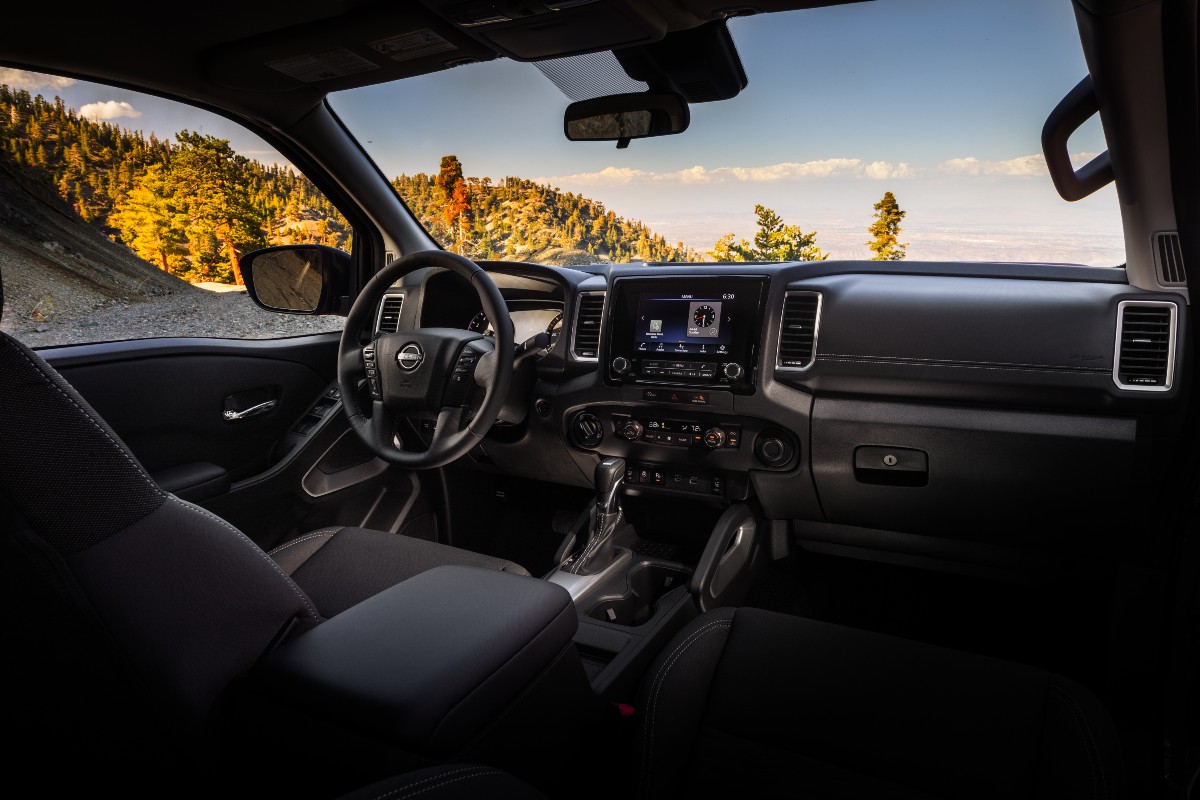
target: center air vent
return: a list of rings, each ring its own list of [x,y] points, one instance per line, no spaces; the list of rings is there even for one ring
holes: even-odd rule
[[[571,352],[577,360],[594,361],[598,360],[602,318],[605,295],[602,291],[579,294],[573,331]]]
[[[821,294],[812,292],[790,292],[786,295],[782,317],[777,369],[805,369],[811,365],[815,355],[817,332],[820,320]]]
[[[398,331],[400,314],[404,299],[402,295],[386,295],[381,302],[376,328],[379,333],[392,333]]]
[[[1146,391],[1167,391],[1172,385],[1177,306],[1172,303],[1148,301],[1122,301],[1118,306],[1116,347],[1118,352],[1114,369],[1114,379],[1119,388]]]

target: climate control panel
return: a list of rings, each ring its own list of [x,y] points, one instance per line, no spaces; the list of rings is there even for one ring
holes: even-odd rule
[[[740,425],[725,423],[707,423],[699,421],[643,417],[629,415],[613,414],[613,431],[616,436],[627,441],[676,447],[693,447],[711,450],[722,449],[739,449],[741,442],[742,430]]]
[[[767,420],[724,413],[697,413],[680,409],[612,403],[575,409],[565,420],[567,438],[575,448],[598,455],[625,458],[628,469],[637,469],[626,475],[625,486],[639,493],[674,491],[727,499],[745,499],[751,472],[795,470],[800,463],[802,445],[796,434]]]

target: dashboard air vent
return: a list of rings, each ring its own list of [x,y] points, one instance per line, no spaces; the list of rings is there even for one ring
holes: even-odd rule
[[[789,292],[786,297],[782,316],[777,367],[781,369],[805,369],[811,365],[815,356],[817,332],[820,319],[821,294],[811,292]]]
[[[601,328],[605,294],[601,292],[582,293],[578,298],[571,351],[576,360],[594,361],[598,360]]]
[[[1182,248],[1178,233],[1174,232],[1164,232],[1155,235],[1155,259],[1158,270],[1160,285],[1186,285],[1186,274],[1183,263]]]
[[[1117,355],[1113,378],[1120,388],[1147,391],[1167,391],[1172,384],[1177,306],[1172,303],[1148,301],[1125,301],[1118,304],[1117,336],[1116,341]]]
[[[376,328],[379,333],[392,333],[397,331],[399,326],[400,312],[405,298],[401,295],[386,295],[381,302]]]

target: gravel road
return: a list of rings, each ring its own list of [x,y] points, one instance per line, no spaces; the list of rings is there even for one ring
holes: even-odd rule
[[[87,313],[75,314],[55,314],[44,320],[32,319],[6,303],[0,329],[31,347],[40,347],[155,337],[205,337],[263,339],[293,336],[342,330],[344,318],[337,316],[310,316],[273,313],[259,309],[243,290],[225,291],[198,290],[152,297],[140,302],[113,301]]]

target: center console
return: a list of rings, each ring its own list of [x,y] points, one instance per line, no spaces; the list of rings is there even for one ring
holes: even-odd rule
[[[756,394],[760,381],[758,370],[768,278],[755,274],[619,276],[613,280],[601,352],[602,376],[607,385],[621,388],[621,401],[578,409],[568,417],[568,437],[576,448],[627,461],[623,493],[683,497],[719,505],[748,499],[750,469],[783,470],[794,468],[800,452],[797,437],[769,421],[735,413],[737,398]]]
[[[610,285],[599,352],[600,378],[612,389],[603,400],[572,409],[564,418],[571,445],[599,457],[594,482],[598,492],[591,511],[559,549],[559,567],[544,577],[568,590],[580,614],[575,643],[594,691],[615,703],[629,697],[649,658],[689,619],[710,606],[739,602],[764,551],[752,497],[751,471],[795,469],[800,457],[796,434],[745,410],[755,408],[763,377],[759,373],[769,279],[748,271],[724,275],[681,272],[613,277]]]
[[[609,312],[605,380],[611,385],[672,386],[729,391],[739,395],[753,393],[756,382],[756,365],[768,279],[762,276],[625,277],[615,279]]]

